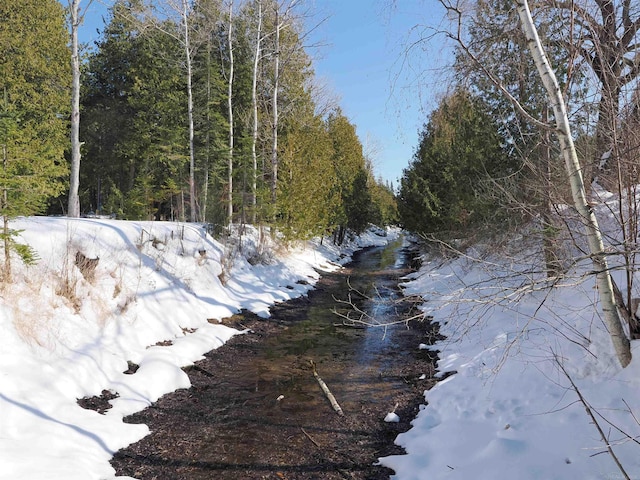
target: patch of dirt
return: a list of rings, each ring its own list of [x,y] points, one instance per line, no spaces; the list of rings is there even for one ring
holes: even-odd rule
[[[96,411],[101,414],[103,414],[112,407],[111,403],[108,401],[119,397],[119,394],[106,389],[102,391],[100,396],[83,397],[77,400],[78,405],[83,408],[92,410]]]
[[[142,480],[161,479],[362,479],[372,480],[389,478],[393,471],[376,464],[378,457],[404,453],[394,442],[397,435],[409,429],[424,399],[424,392],[435,384],[435,353],[417,348],[420,343],[430,343],[435,336],[430,322],[413,322],[409,326],[401,325],[390,331],[377,330],[374,336],[365,329],[337,327],[335,315],[323,323],[310,321],[319,305],[326,310],[336,292],[345,293],[345,281],[351,273],[347,270],[326,276],[308,296],[273,307],[271,320],[264,320],[246,312],[224,322],[252,332],[231,339],[226,345],[205,355],[205,359],[186,370],[193,387],[166,395],[150,408],[126,418],[126,422],[147,424],[152,433],[137,443],[117,453],[111,462],[117,473]],[[344,412],[343,418],[334,412],[313,376],[309,360],[315,361],[318,373],[330,388]],[[401,422],[387,423],[382,419],[395,408]],[[387,273],[397,283],[397,276],[407,271]]]

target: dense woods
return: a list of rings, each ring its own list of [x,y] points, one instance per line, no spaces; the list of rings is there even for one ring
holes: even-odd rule
[[[80,147],[80,154],[69,145],[71,94],[73,52],[62,4],[54,0],[3,5],[0,17],[2,92],[3,198],[1,208],[5,218],[38,213],[79,215],[71,206],[79,205],[81,215],[108,215],[116,218],[200,221],[223,227],[231,223],[273,224],[293,239],[331,232],[340,240],[347,228],[360,232],[370,222],[385,224],[397,222],[393,187],[376,178],[353,125],[337,106],[327,109],[314,89],[313,61],[303,41],[314,17],[305,2],[268,0],[234,1],[203,0],[195,2],[120,0],[113,3],[98,41],[81,49],[80,128],[73,144]],[[69,201],[69,161],[80,156],[78,199]],[[68,24],[77,26],[81,21],[82,3],[69,4]],[[11,238],[7,226],[3,237]]]
[[[318,91],[307,33],[316,25],[310,3],[302,0],[157,0],[118,0],[112,3],[98,42],[82,47],[79,133],[75,135],[70,92],[76,59],[72,32],[81,24],[82,2],[69,2],[66,13],[60,2],[51,0],[2,6],[2,46],[2,212],[5,219],[21,214],[79,214],[108,215],[123,219],[156,219],[206,222],[220,227],[234,223],[274,224],[293,239],[331,232],[338,242],[349,228],[360,232],[370,221],[384,225],[398,222],[410,230],[447,239],[517,225],[535,218],[547,246],[549,272],[563,270],[553,246],[562,220],[553,206],[568,201],[558,142],[552,133],[553,113],[527,47],[513,4],[499,0],[483,0],[461,7],[456,3],[440,1],[450,14],[462,19],[448,36],[457,40],[450,88],[426,119],[413,155],[395,192],[392,185],[377,179],[350,119]],[[536,10],[535,21],[563,92],[588,186],[594,181],[612,191],[629,190],[636,182],[637,75],[640,68],[635,48],[640,14],[629,0],[584,0],[578,4],[560,2]],[[636,236],[626,219],[620,217],[630,243]],[[81,156],[78,183],[73,170]],[[6,225],[3,238],[13,237]]]
[[[553,250],[557,235],[566,222],[557,211],[558,205],[572,203],[567,174],[564,170],[553,109],[535,65],[516,10],[516,1],[482,0],[462,5],[458,1],[440,0],[452,25],[443,35],[453,41],[455,59],[449,88],[424,126],[413,158],[403,174],[399,191],[399,206],[402,223],[410,229],[443,239],[459,238],[484,232],[499,231],[534,220],[545,242],[549,272],[562,271],[562,261]],[[638,109],[638,76],[640,65],[636,48],[640,26],[640,8],[630,0],[582,0],[578,2],[544,2],[533,9],[533,19],[564,99],[587,188],[604,188],[621,196],[631,195],[630,186],[638,183],[636,170],[638,145],[626,123],[630,113]],[[615,212],[623,229],[628,229],[630,218],[637,214],[631,212]],[[636,234],[627,231],[626,236],[632,244]]]

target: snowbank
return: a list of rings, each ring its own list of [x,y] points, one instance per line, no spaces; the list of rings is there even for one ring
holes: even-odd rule
[[[633,363],[623,370],[618,365],[611,343],[601,319],[593,277],[585,274],[591,269],[588,262],[573,271],[561,287],[551,290],[531,287],[537,281],[541,287],[545,280],[521,263],[526,257],[538,262],[530,252],[520,251],[517,263],[510,256],[470,251],[468,255],[440,263],[428,262],[404,284],[407,292],[422,295],[425,301],[422,308],[435,318],[445,339],[431,347],[439,352],[439,375],[452,374],[425,393],[426,401],[409,431],[398,436],[396,443],[405,448],[408,454],[381,458],[381,463],[395,470],[394,479],[487,479],[549,480],[554,479],[624,479],[570,382],[569,376],[592,409],[608,440],[630,478],[640,478],[640,424],[640,342],[632,341]]]

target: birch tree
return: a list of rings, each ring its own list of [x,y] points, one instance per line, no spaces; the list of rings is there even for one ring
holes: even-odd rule
[[[188,180],[189,190],[189,219],[193,222],[197,221],[197,212],[195,168],[194,126],[193,115],[193,73],[192,68],[193,60],[197,46],[193,44],[191,36],[193,5],[189,0],[164,0],[150,6],[150,10],[145,17],[145,27],[150,26],[168,35],[180,43],[184,54],[185,80],[187,92],[187,111],[189,158],[189,176]],[[179,29],[175,31],[165,27],[164,19],[179,17]],[[135,12],[130,12],[130,19],[136,18]],[[159,15],[152,15],[156,10]]]
[[[555,132],[560,143],[566,171],[571,188],[573,203],[584,223],[589,247],[605,322],[613,343],[618,359],[624,368],[631,362],[630,342],[626,336],[616,304],[612,282],[597,219],[588,202],[580,163],[575,148],[563,95],[554,72],[547,58],[531,15],[527,0],[515,0],[523,31],[540,76],[548,93],[548,98],[554,112],[555,120]]]
[[[71,49],[71,66],[72,78],[71,101],[71,129],[70,133],[71,151],[70,186],[68,200],[68,211],[67,213],[69,217],[80,217],[79,188],[79,177],[81,157],[81,146],[79,138],[80,118],[80,66],[78,33],[87,9],[91,5],[92,0],[89,1],[83,13],[80,8],[81,0],[69,0],[68,6],[69,10]]]
[[[273,65],[273,77],[272,96],[271,100],[272,106],[272,130],[271,163],[272,171],[271,192],[272,202],[275,209],[277,201],[278,167],[278,145],[279,123],[279,107],[278,103],[281,73],[281,34],[283,29],[290,25],[293,20],[293,12],[295,8],[300,2],[300,0],[286,0],[282,2],[278,1],[273,2],[274,24]]]
[[[252,223],[256,224],[257,196],[257,186],[258,168],[256,147],[258,138],[258,125],[259,127],[258,114],[257,81],[259,72],[259,66],[261,54],[263,13],[262,8],[262,0],[256,0],[256,26],[252,78],[252,88],[251,92],[252,108],[252,141],[251,145],[252,165],[252,175],[251,198],[253,210],[252,213]]]
[[[234,142],[233,96],[234,65],[233,30],[233,0],[229,0],[228,16],[227,42],[229,67],[227,76],[228,88],[227,102],[228,108],[228,132],[229,136],[228,155],[228,197],[227,195],[228,206],[227,213],[228,225],[231,225],[233,221],[233,164]]]
[[[571,190],[572,202],[584,227],[590,256],[594,269],[600,302],[606,326],[620,364],[625,368],[631,360],[630,342],[625,333],[616,301],[616,294],[610,271],[598,222],[594,212],[587,199],[582,167],[578,158],[567,112],[566,101],[557,78],[544,49],[530,11],[527,0],[513,0],[528,47],[547,95],[548,102],[553,112],[555,125],[550,125],[531,114],[526,107],[518,101],[489,67],[483,64],[482,60],[472,52],[462,38],[463,23],[461,10],[459,5],[440,0],[456,26],[457,33],[447,33],[479,67],[484,73],[511,102],[516,110],[534,125],[544,129],[552,129],[559,143],[564,165],[565,174]]]
[[[193,109],[192,68],[192,57],[193,53],[190,38],[190,24],[189,20],[190,14],[190,8],[188,0],[182,0],[181,16],[183,33],[183,45],[185,54],[188,110],[189,140],[189,183],[190,205],[190,221],[194,223],[197,219],[196,202],[195,176],[194,130]]]

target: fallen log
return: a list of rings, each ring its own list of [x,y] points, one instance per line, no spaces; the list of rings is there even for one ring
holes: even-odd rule
[[[312,368],[313,374],[322,390],[329,401],[332,407],[336,412],[340,416],[344,416],[344,413],[340,406],[326,384],[318,374],[316,368],[315,362],[313,360],[309,360]]]

